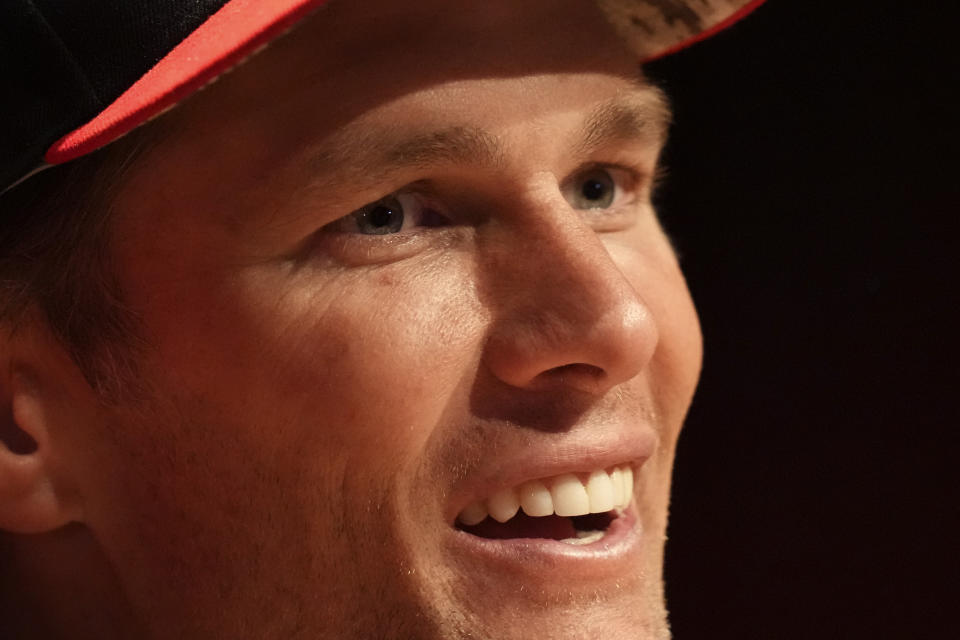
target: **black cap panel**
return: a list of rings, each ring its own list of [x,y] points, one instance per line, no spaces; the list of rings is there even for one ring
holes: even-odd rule
[[[91,120],[223,5],[227,0],[168,0],[162,3],[142,0],[0,0],[0,81],[3,87],[0,97],[0,190],[12,184],[40,165],[47,150],[64,135]]]
[[[166,0],[162,2],[137,0],[33,0],[49,24],[72,53],[105,107],[123,92],[214,13],[225,4],[227,0]]]
[[[0,80],[4,84],[0,104],[0,187],[9,185],[39,164],[46,149],[62,135],[99,110],[99,103],[71,54],[38,10],[27,0],[4,0],[0,5]]]

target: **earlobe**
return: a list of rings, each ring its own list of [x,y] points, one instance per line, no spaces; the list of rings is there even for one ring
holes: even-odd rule
[[[39,533],[52,530],[81,519],[79,501],[64,494],[57,481],[52,462],[44,397],[38,386],[32,383],[26,375],[14,371],[9,358],[4,358],[0,375],[0,433],[8,436],[0,440],[0,529],[15,533]],[[0,350],[2,356],[9,354]],[[9,343],[0,347],[10,347]]]

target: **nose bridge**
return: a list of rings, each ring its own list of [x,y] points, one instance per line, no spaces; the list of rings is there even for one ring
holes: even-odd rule
[[[545,233],[527,233],[526,251],[517,251],[513,267],[505,276],[513,280],[519,300],[513,301],[525,312],[541,316],[541,321],[553,318],[573,332],[579,332],[587,329],[596,330],[599,326],[611,321],[617,322],[621,315],[631,316],[635,311],[636,293],[594,232],[584,226],[567,222]]]
[[[651,357],[657,341],[657,329],[647,304],[596,234],[579,215],[564,204],[553,203],[501,230],[490,243],[493,258],[487,265],[492,285],[489,289],[494,320],[486,350],[486,360],[493,373],[511,385],[522,387],[562,384],[597,393],[637,375]]]

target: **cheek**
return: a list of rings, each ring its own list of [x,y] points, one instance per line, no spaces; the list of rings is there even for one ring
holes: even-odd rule
[[[438,422],[446,400],[476,360],[482,333],[478,307],[470,298],[463,273],[448,270],[441,276],[416,276],[395,265],[378,273],[362,274],[340,288],[332,302],[319,302],[308,290],[290,307],[291,327],[270,349],[276,357],[277,368],[269,373],[277,382],[277,393],[302,406],[306,415],[322,415],[329,430],[326,444],[367,455],[390,450],[392,462],[406,454],[414,458]]]
[[[663,415],[665,424],[675,426],[679,430],[691,402],[701,371],[703,350],[702,335],[697,313],[683,277],[678,267],[674,267],[665,272],[658,272],[658,288],[660,292],[656,302],[651,305],[658,324],[660,340],[651,362],[651,378],[656,384],[652,397],[656,398],[658,411]]]
[[[658,344],[643,376],[644,395],[652,401],[660,431],[660,441],[656,456],[644,466],[640,479],[644,486],[643,493],[648,497],[639,505],[652,540],[664,541],[673,463],[676,444],[699,378],[702,360],[702,336],[696,311],[674,253],[662,231],[657,227],[650,227],[622,244],[610,244],[610,252],[647,305],[657,325]],[[659,563],[661,550],[649,556]]]
[[[156,327],[162,361],[157,367],[184,389],[194,389],[211,410],[248,433],[238,435],[257,441],[277,455],[293,457],[308,449],[371,466],[390,466],[416,457],[443,410],[444,401],[476,360],[482,330],[478,306],[471,298],[468,269],[452,265],[423,274],[399,263],[364,272],[332,277],[307,268],[292,274],[266,268],[249,271],[229,284],[210,286],[197,282],[170,307],[181,311],[160,320]]]
[[[702,361],[702,335],[697,313],[675,255],[666,237],[658,225],[651,224],[620,242],[607,245],[613,258],[649,308],[657,327],[658,342],[646,374],[650,395],[656,403],[656,409],[665,424],[678,431],[689,405],[699,377]]]
[[[156,346],[144,369],[161,400],[150,418],[125,418],[118,446],[132,463],[105,475],[101,495],[112,496],[96,516],[111,538],[124,541],[124,563],[151,563],[178,585],[174,591],[207,607],[209,594],[256,584],[259,592],[286,593],[296,581],[313,584],[316,576],[345,575],[340,585],[320,585],[310,593],[360,593],[367,587],[350,582],[383,574],[382,563],[400,567],[400,540],[418,519],[411,513],[402,520],[384,516],[409,503],[424,511],[433,507],[414,498],[431,456],[424,456],[450,397],[476,365],[482,327],[477,305],[471,300],[468,269],[453,266],[415,277],[398,265],[353,279],[323,283],[308,271],[293,276],[263,271],[216,283],[193,278],[152,308],[146,328]],[[343,532],[374,532],[359,546]],[[182,558],[175,567],[162,566],[167,556]],[[165,602],[143,604],[163,610]]]

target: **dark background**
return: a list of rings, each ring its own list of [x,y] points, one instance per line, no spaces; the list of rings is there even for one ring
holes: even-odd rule
[[[937,2],[795,2],[772,0],[746,21],[708,42],[649,66],[648,73],[664,86],[675,104],[675,124],[665,158],[670,175],[657,202],[665,224],[677,243],[704,328],[706,351],[702,381],[679,447],[667,558],[667,591],[677,640],[715,638],[960,638],[957,441],[958,272],[956,255],[960,172],[957,160],[959,103],[950,96],[960,83],[955,19]]]

